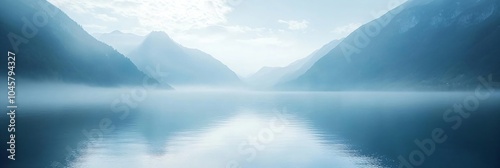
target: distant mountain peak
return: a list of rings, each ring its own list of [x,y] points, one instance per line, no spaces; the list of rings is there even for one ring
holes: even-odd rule
[[[276,69],[283,68],[281,67],[277,67],[263,66],[265,67],[261,67],[256,73],[253,74],[258,74],[267,73]]]
[[[168,34],[162,31],[153,31],[147,35],[144,41],[144,44],[150,45],[155,44],[153,45],[158,45],[173,46],[171,45],[179,46],[179,44],[172,39],[170,37]]]
[[[125,34],[119,30],[115,30],[111,32],[109,33],[111,34]]]
[[[240,80],[234,72],[221,62],[210,55],[201,51],[201,50],[186,48],[169,37],[167,33],[160,31],[153,31],[147,35],[141,45],[129,54],[129,57],[139,68],[144,70],[145,67],[155,67],[161,65],[163,71],[168,73],[164,80],[170,84],[181,85],[197,85],[212,86],[235,85],[240,84]]]
[[[121,53],[125,55],[130,53],[130,52],[141,44],[145,37],[145,36],[138,35],[133,33],[129,33],[123,32],[119,30],[115,30],[113,31],[108,33],[96,34],[92,35],[95,37],[100,41],[101,41],[111,46]]]
[[[171,39],[169,35],[166,33],[162,31],[154,31],[150,32],[147,36],[148,38],[152,37],[150,38],[154,37],[161,38]]]
[[[49,9],[60,13],[55,16],[48,12],[45,19],[52,21],[45,23],[44,29],[37,29],[33,28],[38,37],[30,39],[30,42],[22,45],[22,50],[15,54],[23,55],[16,60],[18,64],[16,72],[25,79],[35,82],[40,81],[47,82],[68,83],[83,84],[93,86],[125,86],[129,85],[138,86],[143,84],[143,79],[148,76],[141,71],[128,59],[111,47],[97,40],[89,34],[77,23],[57,8],[48,2],[40,1],[19,0],[15,1],[2,1],[2,5],[0,5],[0,26],[0,34],[4,34],[0,37],[0,51],[12,51],[11,47],[3,44],[10,44],[10,39],[5,35],[9,33],[25,34],[24,29],[17,28],[25,21],[18,19],[2,16],[10,16],[29,17],[36,16],[37,12],[43,11]],[[0,68],[1,74],[7,74],[6,68]]]

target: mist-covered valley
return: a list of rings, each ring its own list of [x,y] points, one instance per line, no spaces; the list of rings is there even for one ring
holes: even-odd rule
[[[6,113],[0,116],[0,126],[6,126],[0,137],[2,150],[0,167],[17,168],[43,167],[66,168],[151,167],[208,168],[250,168],[301,167],[308,168],[463,167],[500,168],[500,93],[500,49],[500,16],[498,0],[459,0],[395,1],[375,17],[357,24],[326,31],[321,28],[344,17],[355,20],[359,17],[343,14],[344,10],[320,10],[332,1],[304,5],[298,2],[272,2],[265,6],[252,4],[258,1],[236,3],[216,0],[199,3],[190,1],[104,2],[90,1],[85,3],[60,0],[6,0],[0,4],[0,50],[8,60],[0,64],[0,83],[6,84],[0,91],[4,98],[0,104]],[[282,28],[268,27],[260,28],[228,24],[255,20],[251,16],[262,15],[258,11],[274,5],[293,11],[289,4],[319,9],[303,13],[326,12],[331,18],[320,17],[308,20],[293,20],[275,19],[275,9],[260,20],[272,20]],[[215,18],[224,17],[218,22],[205,18],[212,13],[216,8]],[[361,10],[346,1],[342,8]],[[232,12],[240,17],[237,22],[226,16]],[[130,11],[131,5],[140,6],[141,13]],[[195,20],[218,24],[200,26]],[[382,2],[364,2],[374,5]]]

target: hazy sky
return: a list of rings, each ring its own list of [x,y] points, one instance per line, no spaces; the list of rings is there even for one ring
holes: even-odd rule
[[[298,59],[303,58],[330,41],[344,37],[362,24],[381,16],[381,12],[390,10],[390,6],[395,3],[400,4],[402,0],[260,0],[88,0],[84,1],[66,0],[50,0],[48,1],[59,7],[73,19],[83,26],[90,33],[106,33],[115,30],[143,35],[155,30],[165,31],[176,41],[187,47],[200,49],[212,55],[227,65],[242,77],[255,72],[263,66],[285,66]]]

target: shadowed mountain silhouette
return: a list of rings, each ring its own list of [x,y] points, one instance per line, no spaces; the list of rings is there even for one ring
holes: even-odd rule
[[[471,0],[448,0],[420,1],[412,0],[393,10],[379,18],[361,27],[348,36],[342,43],[317,62],[314,66],[298,79],[280,86],[288,89],[325,90],[449,90],[475,89],[479,76],[493,75],[495,80],[500,74],[500,33],[500,14],[498,9],[500,1],[494,0],[475,1]]]
[[[140,69],[146,70],[147,67],[159,67],[162,71],[166,73],[165,77],[165,81],[170,84],[176,85],[205,86],[218,86],[239,85],[240,83],[238,76],[225,65],[211,56],[199,50],[184,47],[172,40],[166,33],[158,31],[150,32],[140,46],[130,53],[128,56]]]
[[[297,78],[302,75],[316,63],[320,59],[337,46],[342,40],[342,39],[338,40],[334,40],[323,46],[319,49],[315,51],[308,56],[302,59],[296,61],[285,67],[264,67],[250,77],[245,80],[249,85],[253,87],[265,89],[270,88],[276,85],[288,82]]]
[[[22,79],[53,82],[78,83],[101,86],[138,85],[142,85],[146,75],[137,69],[135,65],[127,58],[109,46],[97,40],[87,33],[82,27],[72,20],[63,12],[48,2],[41,0],[32,1],[30,0],[5,0],[0,7],[0,47],[3,54],[13,50],[16,54],[16,77]],[[6,64],[2,64],[0,70],[2,76],[6,75]],[[156,82],[154,79],[150,81]]]
[[[141,44],[145,37],[131,33],[125,33],[118,30],[116,30],[109,33],[101,33],[93,34],[93,36],[97,38],[99,40],[111,46],[121,53],[125,55],[129,54],[132,50],[136,48]]]

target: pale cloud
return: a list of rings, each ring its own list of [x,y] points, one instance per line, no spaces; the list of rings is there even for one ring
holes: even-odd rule
[[[303,8],[303,6],[294,6],[298,3],[289,3],[285,0],[280,0],[285,3],[273,3],[244,0],[112,0],[87,0],[83,1],[71,0],[48,0],[67,14],[91,34],[106,33],[114,30],[146,36],[150,31],[164,31],[175,41],[187,47],[196,48],[209,53],[227,65],[240,75],[248,75],[258,70],[263,66],[284,66],[309,54],[331,40],[344,37],[362,24],[352,24],[343,26],[344,23],[362,23],[368,20],[353,17],[351,11],[328,13],[333,15],[315,15],[315,11],[307,12],[292,12]],[[320,5],[313,3],[311,9],[321,10],[326,6],[338,6],[336,1],[323,1]],[[268,11],[261,11],[260,5],[279,5],[270,7]],[[278,8],[284,8],[283,12],[293,11],[289,13],[276,12]],[[382,9],[386,8],[385,3],[377,2],[383,4]],[[259,9],[259,11],[253,11],[247,9]],[[366,8],[367,12],[372,8]],[[259,19],[247,19],[250,17]]]
[[[199,44],[208,45],[215,43],[219,43],[224,41],[227,40],[227,37],[223,35],[218,34],[204,35],[200,35],[196,33],[178,33],[173,35],[170,37],[174,39],[177,41],[183,42],[185,44],[191,44],[188,42],[194,42],[194,41]],[[196,48],[191,45],[185,46],[187,47],[191,47]]]
[[[94,17],[96,17],[96,18],[106,22],[115,21],[119,20],[118,19],[114,17],[108,16],[110,15],[102,14],[95,14]]]
[[[307,29],[308,27],[309,22],[305,20],[300,21],[294,20],[284,21],[286,20],[278,20],[279,23],[287,24],[289,29],[292,30],[300,30]]]
[[[348,35],[360,27],[363,24],[357,23],[350,23],[350,24],[343,26],[335,28],[332,32],[333,33],[334,33],[343,37],[347,36]]]
[[[279,38],[275,37],[257,37],[259,38],[248,39],[236,40],[239,42],[250,45],[254,45],[273,46],[284,47],[288,47],[292,45],[290,42],[284,41]]]
[[[140,27],[144,27],[151,30],[164,30],[169,32],[176,31],[182,31],[191,29],[202,28],[227,22],[226,18],[226,14],[233,10],[226,0],[151,0],[147,1],[139,0],[111,0],[107,1],[99,0],[77,1],[59,0],[49,0],[50,2],[63,9],[71,10],[77,13],[96,13],[97,10],[101,11],[105,11],[105,14],[102,12],[98,15],[92,15],[97,19],[105,21],[113,21],[115,18],[109,16],[119,16],[128,19],[137,20]],[[115,7],[120,5],[120,8]]]
[[[247,26],[235,25],[231,25],[233,26],[223,26],[227,31],[235,33],[242,33],[257,32],[261,32],[266,31],[266,28],[261,27],[259,28],[254,28]]]

